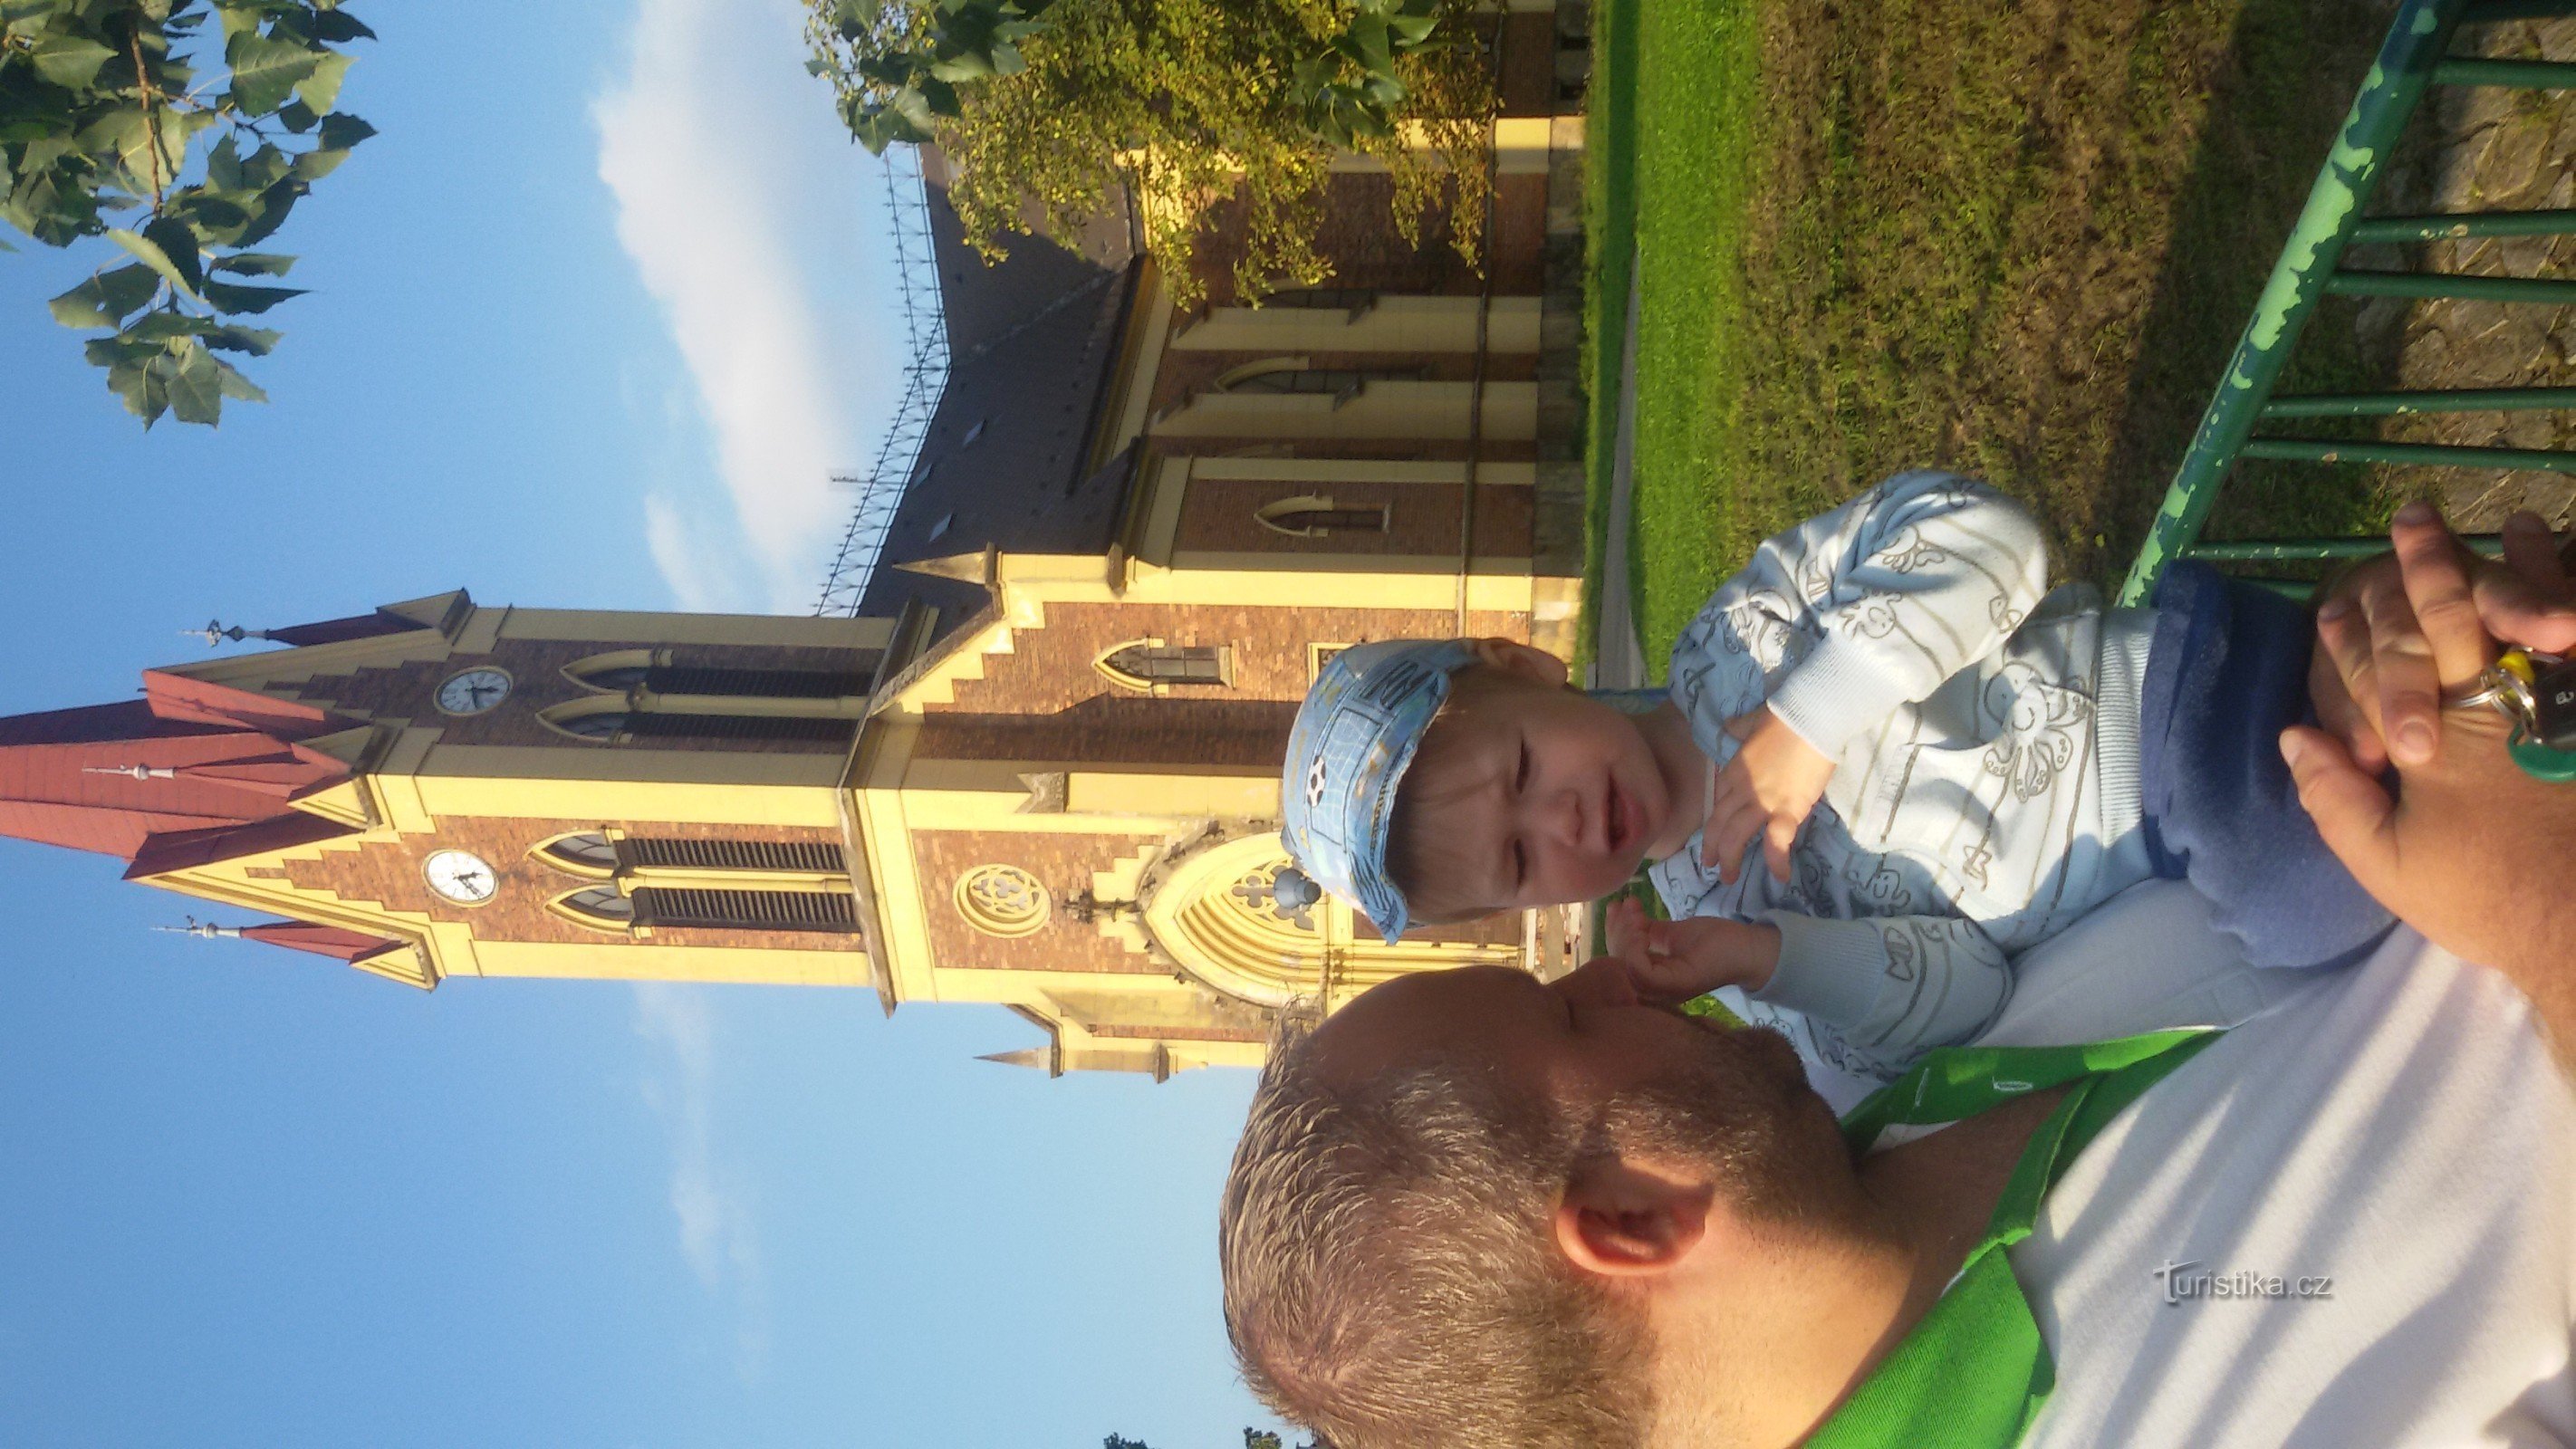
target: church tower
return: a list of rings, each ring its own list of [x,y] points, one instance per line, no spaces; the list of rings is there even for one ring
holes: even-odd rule
[[[1382,945],[1341,905],[1277,900],[1278,760],[1297,699],[1334,645],[1453,626],[1455,578],[1382,576],[1362,592],[1346,577],[1282,570],[1178,572],[1127,559],[987,553],[914,565],[982,592],[986,606],[941,626],[920,606],[889,619],[694,615],[490,607],[457,592],[258,636],[277,646],[146,671],[140,700],[0,719],[0,834],[115,856],[134,880],[249,914],[198,929],[323,956],[419,989],[477,976],[868,986],[885,1003],[960,1001],[1005,1004],[1045,1034],[997,1059],[1054,1071],[1257,1064],[1274,1007],[1331,1007],[1396,971],[1467,962],[1563,963],[1564,923],[1507,921]],[[1470,627],[1527,637],[1530,582],[1479,579]]]

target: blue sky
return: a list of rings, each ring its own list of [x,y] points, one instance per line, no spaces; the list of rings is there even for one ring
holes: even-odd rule
[[[1058,1080],[971,1060],[1030,1038],[1000,1011],[918,1006],[887,1022],[864,994],[467,981],[427,996],[287,951],[150,933],[196,904],[119,882],[114,861],[0,841],[0,1437],[15,1446],[1095,1445],[1113,1429],[1166,1449],[1227,1448],[1257,1415],[1225,1365],[1215,1308],[1211,1206],[1250,1081],[1240,1074]],[[287,340],[252,371],[276,401],[232,407],[222,429],[137,428],[41,305],[101,262],[99,249],[0,255],[0,713],[128,697],[142,667],[203,653],[175,632],[216,616],[254,626],[316,619],[461,585],[493,604],[802,609],[846,506],[822,475],[863,459],[895,366],[874,163],[838,135],[786,0],[355,3],[377,31],[342,96],[382,132],[308,199],[273,245],[305,257],[291,280],[315,291],[271,315]]]

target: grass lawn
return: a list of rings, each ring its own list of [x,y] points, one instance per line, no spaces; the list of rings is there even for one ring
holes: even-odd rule
[[[1900,468],[1934,463],[1977,474],[2028,501],[2050,527],[2059,575],[2111,579],[2124,569],[2382,33],[2389,9],[2335,0],[2036,0],[1596,0],[1589,142],[1591,463],[1596,522],[1605,517],[1631,256],[1642,301],[1638,348],[1634,582],[1647,656],[1657,666],[1708,592],[1765,536]],[[2240,470],[2215,532],[2348,532],[2387,506],[2360,469]],[[2376,385],[2359,359],[2348,306],[2329,305],[2312,326],[2288,385],[2303,389]]]

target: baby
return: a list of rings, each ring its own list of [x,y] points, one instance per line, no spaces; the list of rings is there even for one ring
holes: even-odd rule
[[[1391,943],[1410,927],[1602,897],[1623,888],[1643,861],[1674,925],[1612,916],[1647,987],[1678,999],[1712,990],[1742,1017],[1785,1031],[1814,1068],[1885,1081],[1930,1047],[1967,1041],[1993,1022],[2012,990],[2010,959],[2113,895],[2152,876],[2188,878],[2255,965],[2318,965],[2355,957],[2391,923],[2326,850],[2302,809],[2274,741],[2309,711],[2310,622],[2298,606],[2194,564],[2175,565],[2146,609],[2106,609],[2088,585],[2047,592],[2043,540],[2021,507],[1977,483],[1939,472],[1911,472],[1767,542],[1711,599],[1673,648],[1668,689],[1630,698],[1575,693],[1554,656],[1504,640],[1383,641],[1342,651],[1317,679],[1292,730],[1283,778],[1284,840],[1299,870],[1358,906]]]

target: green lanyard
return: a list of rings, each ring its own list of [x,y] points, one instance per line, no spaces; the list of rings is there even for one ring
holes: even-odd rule
[[[2160,1032],[2067,1048],[1938,1048],[1902,1078],[1870,1096],[1843,1119],[1843,1133],[1856,1152],[1865,1150],[1891,1125],[1949,1123],[1969,1117],[2033,1092],[2073,1084],[2031,1139],[2009,1178],[1984,1235],[1938,1303],[1806,1444],[1807,1449],[1914,1449],[1927,1445],[2001,1449],[2019,1442],[2054,1386],[2054,1366],[2004,1249],[2029,1236],[2043,1198],[2084,1146],[2127,1105],[2218,1037],[2218,1032],[2193,1030]]]

